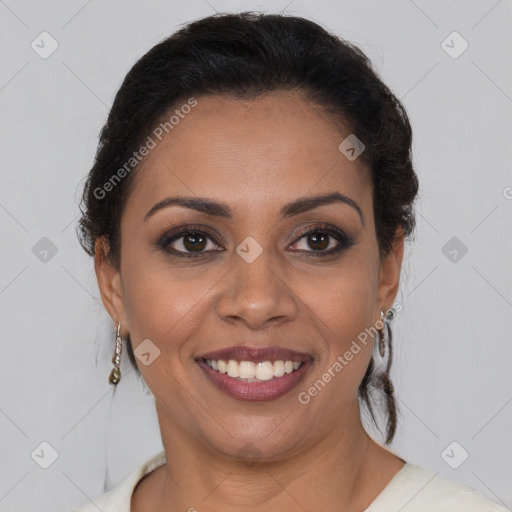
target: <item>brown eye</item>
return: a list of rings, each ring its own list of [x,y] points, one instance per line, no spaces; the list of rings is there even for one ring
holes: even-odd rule
[[[200,234],[189,234],[182,237],[183,239],[182,245],[184,246],[186,250],[191,252],[203,250],[207,244],[207,238]]]
[[[159,239],[158,244],[164,251],[175,255],[187,257],[197,257],[204,253],[208,253],[218,250],[218,245],[216,241],[216,237],[212,234],[207,232],[202,229],[187,228],[180,231],[166,234]]]
[[[331,236],[324,233],[317,232],[307,235],[307,242],[313,250],[325,250],[329,245]]]
[[[315,256],[326,256],[335,254],[356,244],[355,240],[347,235],[342,231],[332,226],[323,224],[325,225],[316,226],[302,234],[298,240],[293,244],[295,249],[305,252],[310,253]],[[302,247],[297,247],[302,242]]]

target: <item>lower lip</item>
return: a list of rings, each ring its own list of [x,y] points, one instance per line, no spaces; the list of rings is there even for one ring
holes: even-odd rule
[[[246,382],[240,381],[214,370],[202,360],[197,361],[197,363],[204,372],[209,380],[219,389],[234,399],[245,401],[268,401],[275,400],[287,394],[299,384],[303,379],[306,373],[312,365],[312,361],[307,361],[298,369],[289,374],[283,376],[272,380],[259,382]]]

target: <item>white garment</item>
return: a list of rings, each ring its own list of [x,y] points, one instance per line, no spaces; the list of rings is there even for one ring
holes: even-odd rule
[[[371,504],[364,512],[505,512],[511,511],[491,501],[480,493],[462,484],[438,477],[433,473],[419,466],[407,462]],[[70,512],[72,512],[129,512],[132,493],[138,482],[147,474],[166,462],[165,451],[161,451],[142,464],[126,479],[116,487],[92,502]]]

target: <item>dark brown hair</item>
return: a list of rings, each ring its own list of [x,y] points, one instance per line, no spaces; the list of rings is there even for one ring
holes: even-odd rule
[[[106,123],[101,132],[94,164],[87,177],[83,193],[78,233],[81,244],[90,256],[94,256],[96,239],[103,236],[108,242],[110,263],[120,268],[120,220],[136,172],[123,173],[124,179],[112,182],[114,176],[143,144],[154,128],[180,104],[186,104],[191,97],[220,94],[241,99],[250,99],[272,91],[295,90],[302,92],[314,104],[322,108],[334,122],[348,127],[366,147],[360,157],[371,175],[376,233],[381,259],[388,255],[396,236],[396,229],[402,226],[405,237],[410,237],[415,227],[413,203],[418,191],[418,181],[411,162],[412,133],[406,112],[400,102],[380,79],[365,54],[353,44],[328,32],[316,23],[300,17],[246,12],[233,14],[218,14],[192,22],[155,46],[137,61],[125,78],[115,98]],[[375,376],[373,358],[359,387],[359,398],[366,404],[377,427],[371,404],[373,390],[383,390],[388,414],[386,443],[390,443],[395,433],[397,421],[397,409],[388,370],[383,376]],[[127,347],[130,361],[140,376],[128,334]],[[107,181],[112,184],[104,194]]]

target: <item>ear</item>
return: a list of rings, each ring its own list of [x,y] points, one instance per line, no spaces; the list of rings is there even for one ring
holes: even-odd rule
[[[107,239],[103,236],[97,239],[95,243],[95,248],[94,265],[99,288],[103,304],[111,317],[116,327],[120,321],[121,325],[120,336],[124,336],[129,332],[126,312],[124,302],[124,297],[120,273],[111,263],[108,258],[109,246]]]
[[[391,307],[395,300],[399,285],[400,273],[403,258],[404,246],[404,234],[402,226],[399,226],[396,231],[396,236],[389,253],[381,263],[377,300],[378,314],[381,309],[385,311]]]

